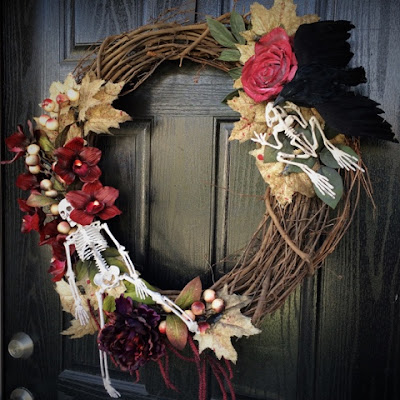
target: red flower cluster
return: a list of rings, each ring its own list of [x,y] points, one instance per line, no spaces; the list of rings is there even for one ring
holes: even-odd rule
[[[297,70],[297,61],[291,45],[289,36],[283,28],[275,28],[269,33],[261,38],[255,45],[255,55],[250,58],[244,65],[242,73],[242,81],[243,87],[247,95],[257,102],[266,101],[270,101],[278,95],[286,83],[292,80]]]
[[[104,220],[107,220],[117,215],[121,214],[121,212],[114,204],[119,194],[118,190],[112,187],[106,186],[104,187],[99,181],[84,184],[82,190],[71,191],[66,194],[66,198],[74,208],[69,217],[74,221],[82,225],[87,225],[91,224],[96,216]]]
[[[5,141],[7,147],[9,151],[15,153],[15,155],[13,159],[6,161],[2,161],[1,164],[10,164],[20,158],[24,156],[26,149],[26,147],[30,144],[30,140],[26,137],[23,131],[21,126],[17,126],[17,132],[6,138]]]
[[[54,154],[57,158],[57,162],[54,167],[54,171],[58,175],[69,185],[73,183],[77,176],[82,182],[93,182],[99,179],[101,175],[101,170],[97,165],[101,157],[101,150],[94,147],[85,147],[83,138],[78,137],[71,140],[62,147],[54,151]]]

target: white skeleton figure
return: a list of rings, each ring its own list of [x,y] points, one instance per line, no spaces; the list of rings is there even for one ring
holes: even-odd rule
[[[152,298],[156,303],[167,307],[185,323],[190,331],[194,333],[198,332],[198,325],[196,321],[191,320],[185,312],[167,297],[157,292],[148,289],[136,270],[124,247],[116,239],[111,232],[107,224],[97,221],[85,226],[78,224],[70,219],[70,214],[74,208],[65,198],[59,202],[59,210],[60,216],[72,226],[76,226],[77,230],[66,238],[64,245],[66,250],[67,260],[67,270],[66,274],[75,302],[75,318],[79,320],[82,325],[86,325],[89,321],[89,317],[82,305],[79,290],[76,284],[70,256],[70,246],[74,245],[80,259],[83,261],[90,259],[94,260],[99,271],[94,278],[94,283],[100,288],[96,291],[100,320],[100,327],[103,328],[105,324],[103,313],[103,294],[108,290],[117,287],[123,280],[132,283],[135,287],[137,295],[142,299],[148,296]],[[117,249],[128,269],[128,274],[125,273],[121,274],[120,269],[114,265],[109,266],[101,254],[108,246],[107,241],[101,232],[102,230],[108,235]],[[104,386],[110,396],[114,398],[120,397],[119,392],[115,390],[111,384],[108,368],[107,354],[103,351],[99,349],[100,363],[100,368]]]
[[[308,175],[313,184],[317,187],[322,194],[326,194],[335,199],[334,187],[330,183],[328,178],[314,171],[306,165],[295,161],[295,159],[307,159],[311,157],[318,157],[316,151],[319,145],[316,133],[319,133],[325,146],[337,162],[339,167],[354,171],[358,169],[363,172],[365,171],[359,166],[357,157],[351,155],[341,150],[335,146],[327,139],[319,122],[315,116],[311,117],[307,123],[299,108],[295,103],[287,102],[283,108],[279,106],[274,107],[273,102],[269,102],[266,107],[265,115],[267,126],[272,129],[272,136],[274,137],[276,144],[269,143],[267,140],[267,133],[254,133],[256,137],[251,141],[279,150],[284,146],[278,137],[279,133],[284,133],[290,140],[290,144],[302,152],[299,154],[291,154],[278,152],[276,159],[280,162],[297,166]],[[309,125],[312,136],[312,144],[302,132],[298,132],[294,127],[297,123],[304,129]],[[296,113],[294,114],[287,114],[286,110]]]

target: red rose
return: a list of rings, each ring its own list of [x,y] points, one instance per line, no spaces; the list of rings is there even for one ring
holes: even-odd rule
[[[293,52],[289,37],[283,28],[275,28],[269,33],[261,38],[255,45],[255,55],[250,58],[244,65],[242,73],[242,81],[243,87],[247,95],[257,102],[265,101],[269,101],[278,95],[286,83],[292,80],[297,70],[297,61]]]

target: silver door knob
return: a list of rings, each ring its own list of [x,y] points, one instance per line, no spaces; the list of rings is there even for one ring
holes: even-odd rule
[[[21,387],[16,389],[11,393],[10,398],[10,400],[34,400],[34,397],[30,391],[25,388]]]
[[[14,358],[21,358],[25,359],[31,356],[34,348],[34,344],[30,336],[23,332],[19,332],[14,335],[11,339],[8,346],[8,351],[10,355]]]

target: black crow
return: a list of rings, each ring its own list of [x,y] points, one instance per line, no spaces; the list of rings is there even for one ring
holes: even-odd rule
[[[390,125],[379,115],[384,112],[379,108],[379,104],[367,97],[356,94],[350,88],[366,82],[365,73],[363,67],[353,68],[346,68],[353,55],[347,40],[350,36],[349,31],[355,27],[349,21],[324,21],[308,24],[304,24],[299,27],[294,38],[294,49],[298,64],[298,69],[292,81],[286,84],[275,101],[275,106],[287,100],[301,106],[316,108],[330,128],[350,136],[369,136],[395,142],[399,142],[395,138]]]

